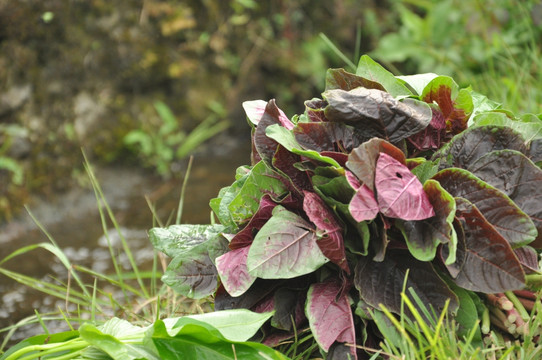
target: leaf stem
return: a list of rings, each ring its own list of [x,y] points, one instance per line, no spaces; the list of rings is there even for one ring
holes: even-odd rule
[[[524,321],[529,321],[530,317],[522,303],[519,300],[515,294],[511,291],[506,291],[508,292],[505,292],[506,297],[511,301],[516,309],[519,313],[521,317]]]

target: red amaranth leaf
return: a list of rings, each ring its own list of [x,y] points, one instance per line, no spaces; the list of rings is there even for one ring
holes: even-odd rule
[[[323,350],[327,352],[335,341],[344,343],[355,344],[355,331],[350,303],[346,294],[339,296],[342,286],[341,282],[337,279],[332,279],[325,282],[313,284],[309,289],[305,311],[313,334],[316,340]],[[356,355],[355,348],[352,348],[351,357],[356,360]]]
[[[243,230],[239,231],[233,238],[230,242],[229,246],[232,250],[249,246],[252,242],[255,234],[267,221],[271,216],[273,208],[278,204],[272,201],[270,196],[266,194],[261,198],[259,207],[257,211]]]
[[[333,213],[319,196],[312,192],[304,191],[304,197],[303,208],[310,220],[316,225],[319,236],[317,243],[323,254],[330,260],[348,273],[350,273],[346,257],[341,225]]]
[[[362,185],[356,192],[349,205],[349,209],[350,213],[354,219],[358,222],[369,220],[373,220],[379,212],[379,206],[374,196],[374,193],[366,185]]]
[[[248,273],[246,263],[249,247],[242,248],[230,251],[216,258],[216,265],[218,273],[226,291],[232,296],[239,296],[246,292],[257,278]]]
[[[417,177],[413,175],[408,168],[387,154],[381,153],[377,161],[375,176],[375,185],[380,212],[385,216],[407,220],[422,220],[434,216],[434,210]]]

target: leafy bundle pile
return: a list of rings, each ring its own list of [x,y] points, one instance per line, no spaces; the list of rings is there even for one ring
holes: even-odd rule
[[[527,280],[538,272],[538,253],[527,244],[540,244],[542,231],[542,171],[537,163],[541,161],[542,120],[532,114],[518,118],[470,89],[460,89],[450,77],[431,74],[396,77],[366,56],[362,57],[355,75],[339,69],[328,70],[323,98],[305,101],[305,112],[290,119],[273,102],[251,101],[243,104],[253,128],[252,166],[239,167],[232,185],[222,189],[210,205],[221,224],[203,225],[180,225],[150,230],[152,245],[173,258],[162,280],[185,296],[199,298],[215,294],[215,309],[247,308],[259,312],[275,310],[273,318],[261,329],[264,343],[274,345],[308,324],[321,349],[330,358],[357,357],[355,345],[371,344],[381,335],[372,322],[383,306],[395,314],[404,312],[400,294],[406,289],[413,289],[415,304],[426,304],[437,316],[444,310],[456,318],[466,334],[488,310],[486,294],[510,293],[527,287]],[[507,329],[495,315],[493,325]]]

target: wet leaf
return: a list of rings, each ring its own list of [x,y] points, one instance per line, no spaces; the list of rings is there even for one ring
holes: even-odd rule
[[[305,310],[310,326],[312,332],[316,340],[322,349],[327,352],[332,344],[337,341],[343,343],[355,344],[356,339],[351,307],[346,294],[340,295],[342,285],[338,279],[331,279],[325,282],[313,284],[309,288]],[[355,349],[352,353],[355,359]]]
[[[450,168],[441,171],[432,178],[438,181],[445,190],[449,192],[452,196],[465,198],[474,204],[492,226],[509,242],[512,247],[520,247],[533,241],[537,235],[537,230],[530,217],[502,192],[478,178],[468,171],[463,169],[454,168]]]
[[[434,216],[434,210],[418,179],[413,175],[407,167],[385,153],[381,153],[377,161],[375,175],[375,185],[380,212],[385,216],[407,220],[422,220]]]
[[[463,265],[454,280],[455,283],[465,289],[479,292],[490,293],[503,292],[523,288],[525,284],[525,277],[521,265],[509,244],[484,217],[474,204],[462,198],[456,198],[457,208],[457,216],[462,226],[465,236],[465,247],[466,257]]]
[[[266,279],[292,278],[312,272],[328,261],[319,248],[316,242],[317,238],[312,226],[296,214],[288,211],[281,206],[273,208],[273,216],[260,230],[256,236],[250,248],[247,261],[247,265],[250,275]]]

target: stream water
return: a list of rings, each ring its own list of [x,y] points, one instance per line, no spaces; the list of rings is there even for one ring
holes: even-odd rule
[[[153,257],[153,252],[147,236],[147,230],[153,226],[153,218],[145,197],[149,198],[155,206],[159,218],[165,221],[177,209],[182,180],[166,181],[134,168],[101,168],[94,171],[124,236],[127,240],[138,265],[149,268]],[[37,220],[41,223],[63,250],[73,264],[83,265],[101,273],[113,274],[112,264],[93,189],[87,187],[77,187],[52,199],[33,199],[28,207]],[[242,144],[229,152],[213,156],[195,156],[186,190],[182,223],[209,223],[210,215],[209,200],[217,195],[220,188],[233,183],[236,167],[250,162],[250,144]],[[0,274],[0,330],[34,314],[35,309],[42,313],[65,307],[65,300],[47,296]],[[58,278],[66,281],[68,271],[54,256],[42,249],[37,249],[6,262],[0,267],[40,279]],[[24,215],[15,221],[0,226],[0,259],[23,246],[49,241],[46,236],[33,221],[29,215]],[[10,340],[17,341],[43,331],[39,324],[24,326]],[[119,237],[114,229],[110,231],[112,244],[118,243]],[[120,258],[121,265],[129,259]],[[62,332],[66,328],[50,329]],[[0,332],[0,344],[4,335]]]

